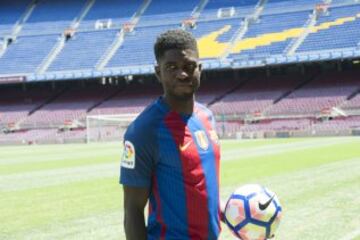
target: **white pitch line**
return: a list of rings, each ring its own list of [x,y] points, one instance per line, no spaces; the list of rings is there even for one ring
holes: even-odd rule
[[[236,160],[240,158],[257,157],[257,156],[270,155],[282,153],[291,151],[295,151],[308,149],[322,147],[329,146],[337,144],[342,144],[352,142],[354,142],[354,139],[349,138],[347,139],[343,139],[340,141],[337,139],[325,139],[309,141],[304,142],[288,143],[272,145],[263,146],[247,149],[246,148],[232,151],[228,151],[222,155],[222,161],[227,161]]]
[[[57,185],[86,180],[107,177],[115,177],[119,175],[120,163],[109,163],[75,167],[67,168],[55,169],[44,171],[44,170],[25,173],[20,173],[7,175],[0,177],[0,191],[16,191],[29,189],[34,188],[38,188]]]
[[[342,238],[339,240],[354,240],[358,237],[360,236],[360,228],[352,232],[350,232],[350,233],[346,235]]]
[[[99,155],[97,156],[105,157],[114,156],[118,155],[119,160],[123,149],[111,149],[104,151],[96,149],[95,150],[87,149],[78,152],[74,151],[61,153],[59,152],[43,154],[30,154],[22,156],[11,158],[4,158],[0,160],[0,166],[3,165],[21,164],[26,163],[36,163],[52,161],[60,161],[72,159],[85,158],[89,158]]]

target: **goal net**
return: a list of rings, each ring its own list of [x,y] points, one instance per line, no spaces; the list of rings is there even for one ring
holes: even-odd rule
[[[117,115],[88,115],[86,118],[86,135],[87,143],[98,142],[117,141],[121,141],[127,128],[131,122],[135,119],[138,114],[121,114]]]

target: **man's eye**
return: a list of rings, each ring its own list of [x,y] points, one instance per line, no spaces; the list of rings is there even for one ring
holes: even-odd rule
[[[176,68],[176,66],[174,65],[168,65],[167,68],[169,70],[175,70]]]
[[[196,65],[194,64],[190,64],[186,66],[187,70],[190,71],[194,71],[196,67]]]

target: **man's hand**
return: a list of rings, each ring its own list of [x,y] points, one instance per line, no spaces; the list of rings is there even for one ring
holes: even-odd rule
[[[226,203],[220,199],[220,219],[224,224],[225,222],[225,213]]]

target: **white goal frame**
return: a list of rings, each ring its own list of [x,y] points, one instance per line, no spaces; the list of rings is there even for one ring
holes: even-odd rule
[[[102,115],[87,115],[86,118],[86,143],[97,142],[101,142],[101,139],[97,141],[92,138],[91,130],[94,126],[93,127],[93,122],[97,122],[96,127],[99,128],[107,126],[119,127],[127,128],[127,127],[138,115],[139,114],[130,113],[128,114],[124,114]],[[100,133],[100,129],[98,133],[99,135]],[[122,140],[120,137],[118,140]]]

